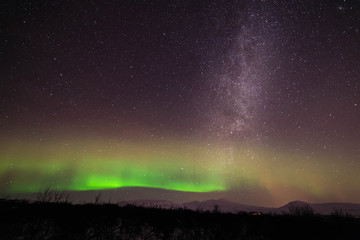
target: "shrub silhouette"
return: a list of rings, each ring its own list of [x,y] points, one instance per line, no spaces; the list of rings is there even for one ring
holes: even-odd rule
[[[65,192],[64,191],[52,190],[51,187],[46,187],[46,188],[38,192],[37,197],[37,201],[44,203],[46,202],[63,203],[71,203],[70,196],[69,194],[65,194]]]
[[[292,203],[294,204],[290,204],[289,209],[289,213],[294,216],[313,216],[314,214],[314,210],[308,204],[304,203]]]
[[[340,218],[350,217],[354,217],[351,214],[347,213],[346,213],[340,208],[333,208],[333,211],[329,214],[333,217]]]
[[[38,192],[37,199],[40,202],[51,202],[52,198],[52,191],[50,187],[46,187],[45,189]]]

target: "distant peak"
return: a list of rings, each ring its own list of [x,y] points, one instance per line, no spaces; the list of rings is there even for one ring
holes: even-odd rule
[[[296,201],[292,201],[282,206],[282,208],[284,207],[288,208],[286,207],[297,205],[301,205],[299,206],[306,205],[310,205],[309,203],[302,201],[298,200],[294,200]]]
[[[292,201],[287,204],[290,205],[295,205],[293,204],[299,205],[308,204],[308,203],[303,201],[297,200],[293,201]]]
[[[203,201],[205,202],[218,202],[231,203],[235,203],[225,198],[221,198],[219,199],[213,199]]]

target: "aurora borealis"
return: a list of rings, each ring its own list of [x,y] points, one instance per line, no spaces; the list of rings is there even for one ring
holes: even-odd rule
[[[59,190],[82,192],[95,190],[130,189],[141,199],[169,199],[177,202],[222,197],[245,204],[277,206],[293,200],[316,202],[360,202],[360,27],[360,5],[355,1],[264,1],[96,1],[9,1],[0,5],[0,193],[5,194],[32,194],[48,186]],[[149,195],[143,188],[161,190],[163,195]],[[113,199],[135,198],[124,191]]]

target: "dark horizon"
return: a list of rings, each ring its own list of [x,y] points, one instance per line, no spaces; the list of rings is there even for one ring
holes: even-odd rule
[[[253,196],[246,201],[239,201],[231,199],[231,194],[227,194],[224,192],[219,192],[197,193],[151,188],[137,187],[127,187],[115,189],[82,191],[62,191],[49,187],[47,187],[38,192],[30,193],[23,193],[3,195],[0,198],[16,200],[23,200],[33,202],[40,201],[39,197],[46,191],[47,191],[51,199],[54,197],[54,194],[58,194],[62,196],[62,200],[66,200],[68,203],[77,204],[82,204],[93,203],[96,199],[102,203],[117,204],[139,202],[155,202],[162,201],[176,204],[177,205],[185,204],[193,202],[205,203],[211,201],[227,202],[233,204],[238,204],[246,206],[250,206],[268,208],[274,209],[283,207],[289,204],[296,203],[305,203],[310,205],[335,204],[333,205],[344,204],[350,204],[359,205],[360,210],[360,202],[351,202],[331,201],[333,202],[316,201],[312,202],[301,199],[295,199],[285,202],[270,205],[268,201],[258,199],[254,205],[254,200],[257,196]]]
[[[316,215],[308,205],[289,207],[289,213],[276,214],[272,213],[250,212],[222,213],[216,205],[211,211],[204,209],[196,209],[196,211],[184,208],[174,209],[147,208],[135,206],[120,206],[98,202],[90,204],[74,205],[62,202],[44,202],[30,203],[22,201],[0,200],[0,210],[4,216],[0,222],[0,235],[5,239],[16,239],[20,238],[31,239],[37,238],[62,239],[161,239],[245,239],[259,238],[264,239],[288,239],[290,235],[292,239],[359,239],[359,234],[360,219],[344,213],[338,210],[330,215]]]

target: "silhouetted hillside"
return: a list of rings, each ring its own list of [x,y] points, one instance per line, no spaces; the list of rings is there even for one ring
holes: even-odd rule
[[[7,239],[108,239],[213,239],[360,239],[360,219],[351,217],[327,216],[255,215],[244,213],[236,214],[205,211],[199,212],[190,210],[176,209],[145,208],[134,206],[120,206],[112,204],[92,204],[74,205],[67,203],[53,203],[41,202],[29,203],[25,201],[11,200],[1,200],[0,205],[0,239]]]
[[[220,199],[216,200],[212,199],[211,200],[201,201],[195,201],[179,204],[170,201],[160,200],[145,200],[123,201],[118,205],[122,206],[129,205],[127,204],[143,207],[152,207],[168,209],[184,208],[196,211],[212,211],[216,204],[218,212],[228,213],[251,212],[258,212],[270,214],[270,213],[281,214],[290,214],[290,208],[298,207],[303,208],[304,206],[308,206],[312,209],[314,214],[330,215],[336,212],[340,212],[345,215],[348,214],[356,217],[360,217],[360,204],[350,203],[308,203],[301,201],[294,201],[287,204],[278,208],[274,208],[258,206],[251,206],[238,203],[234,202],[224,199]]]

